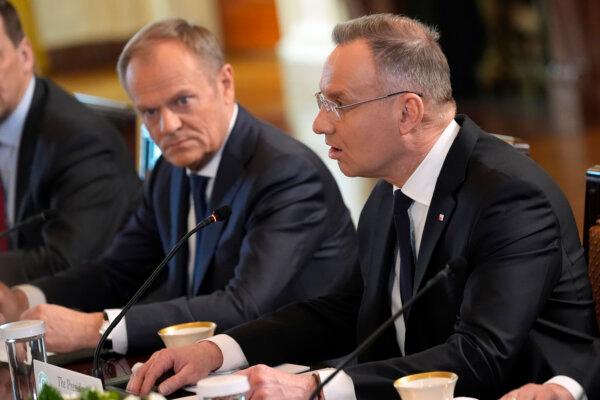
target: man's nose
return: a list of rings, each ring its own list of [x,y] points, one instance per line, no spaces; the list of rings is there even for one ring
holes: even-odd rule
[[[175,132],[180,129],[182,125],[181,120],[177,114],[166,108],[161,111],[160,125],[160,129],[163,134],[169,134]]]
[[[334,124],[331,118],[333,114],[322,109],[319,109],[318,114],[316,115],[312,125],[313,132],[317,134],[329,134],[333,132],[334,128]]]

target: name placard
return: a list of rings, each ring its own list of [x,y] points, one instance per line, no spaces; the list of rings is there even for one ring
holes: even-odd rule
[[[71,394],[76,393],[80,390],[86,388],[93,388],[100,392],[104,391],[103,390],[102,382],[97,378],[76,372],[36,360],[33,360],[36,385],[38,393],[42,390],[44,384],[48,384],[56,389],[62,394]]]

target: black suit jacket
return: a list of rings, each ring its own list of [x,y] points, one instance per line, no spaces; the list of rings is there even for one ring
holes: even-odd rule
[[[112,240],[115,234],[138,204],[141,192],[141,184],[120,134],[106,121],[87,108],[49,80],[36,78],[35,88],[30,108],[25,121],[19,149],[15,201],[15,224],[46,209],[53,208],[59,211],[58,217],[44,224],[33,224],[25,227],[11,237],[11,251],[0,254],[0,280],[9,285],[26,282],[43,276],[52,275],[100,255]]]
[[[416,292],[450,260],[463,256],[468,262],[468,270],[437,286],[413,306],[406,324],[405,357],[401,354],[394,329],[389,329],[358,359],[358,364],[345,370],[352,377],[358,398],[397,398],[391,383],[397,378],[412,373],[435,370],[454,371],[459,377],[455,393],[484,399],[497,397],[508,390],[530,381],[542,382],[556,374],[567,374],[590,388],[582,368],[571,365],[571,358],[581,357],[588,362],[592,339],[597,334],[587,270],[575,223],[568,202],[553,181],[531,160],[480,129],[469,118],[458,116],[461,128],[446,158],[437,182],[427,217],[417,261],[414,286]],[[241,346],[250,362],[292,362],[309,363],[342,355],[363,340],[391,315],[389,281],[394,261],[393,204],[392,185],[381,181],[374,189],[363,210],[358,228],[360,273],[345,289],[324,298],[297,304],[228,332]]]
[[[257,120],[240,107],[236,122],[224,149],[208,207],[230,206],[233,212],[226,222],[214,224],[203,231],[200,253],[208,269],[197,293],[187,296],[187,251],[182,251],[172,260],[163,276],[163,285],[153,292],[150,303],[133,307],[126,318],[129,350],[145,350],[161,345],[156,333],[160,328],[176,323],[198,320],[216,321],[219,330],[227,329],[291,302],[328,293],[347,278],[357,261],[356,235],[352,222],[333,177],[317,156],[306,147],[273,127]],[[44,291],[49,302],[90,310],[123,305],[187,229],[188,197],[186,172],[161,159],[145,184],[143,204],[132,217],[126,227],[118,236],[100,264],[35,283]]]

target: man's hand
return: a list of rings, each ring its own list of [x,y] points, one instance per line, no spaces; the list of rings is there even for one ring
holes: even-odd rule
[[[248,397],[253,400],[270,399],[297,399],[306,400],[311,393],[316,389],[317,383],[313,376],[309,374],[295,375],[279,371],[264,365],[257,365],[237,373],[242,374],[247,376],[250,384],[250,392]]]
[[[196,384],[199,379],[206,377],[210,372],[219,368],[223,362],[223,354],[217,345],[209,341],[203,341],[192,345],[174,349],[164,349],[154,353],[146,363],[134,372],[127,386],[127,391],[136,394],[146,395],[152,388],[158,378],[168,371],[173,370],[175,374],[161,383],[158,388],[160,394],[167,395],[186,385]]]
[[[23,311],[24,311],[29,307],[27,298],[22,291],[15,289],[11,289],[1,282],[0,283],[0,323],[11,322],[17,320]]]
[[[48,351],[55,352],[69,352],[87,348],[92,348],[96,346],[100,338],[99,331],[102,325],[103,320],[102,313],[98,312],[94,313],[86,313],[75,311],[58,305],[42,304],[26,311],[21,315],[21,319],[35,319],[44,320],[46,325],[45,342]]]
[[[556,384],[549,383],[544,385],[532,384],[527,384],[504,395],[500,400],[574,400],[570,392],[566,390],[563,386]]]

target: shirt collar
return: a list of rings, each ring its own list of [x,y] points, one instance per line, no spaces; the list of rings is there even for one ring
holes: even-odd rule
[[[7,119],[0,124],[0,143],[7,146],[18,147],[20,142],[26,118],[31,105],[35,84],[35,78],[32,77],[22,97],[14,111],[9,115]]]
[[[442,133],[426,156],[407,180],[401,189],[404,194],[417,202],[429,207],[441,169],[451,146],[455,139],[460,129],[460,125],[453,119]],[[396,185],[393,190],[399,189]]]
[[[198,175],[210,178],[215,178],[219,167],[222,156],[223,151],[236,121],[238,113],[238,105],[234,103],[234,106],[228,129],[228,130],[222,145],[212,158],[211,158],[207,164],[203,166],[200,170],[196,171],[186,168],[186,173],[189,175]]]

